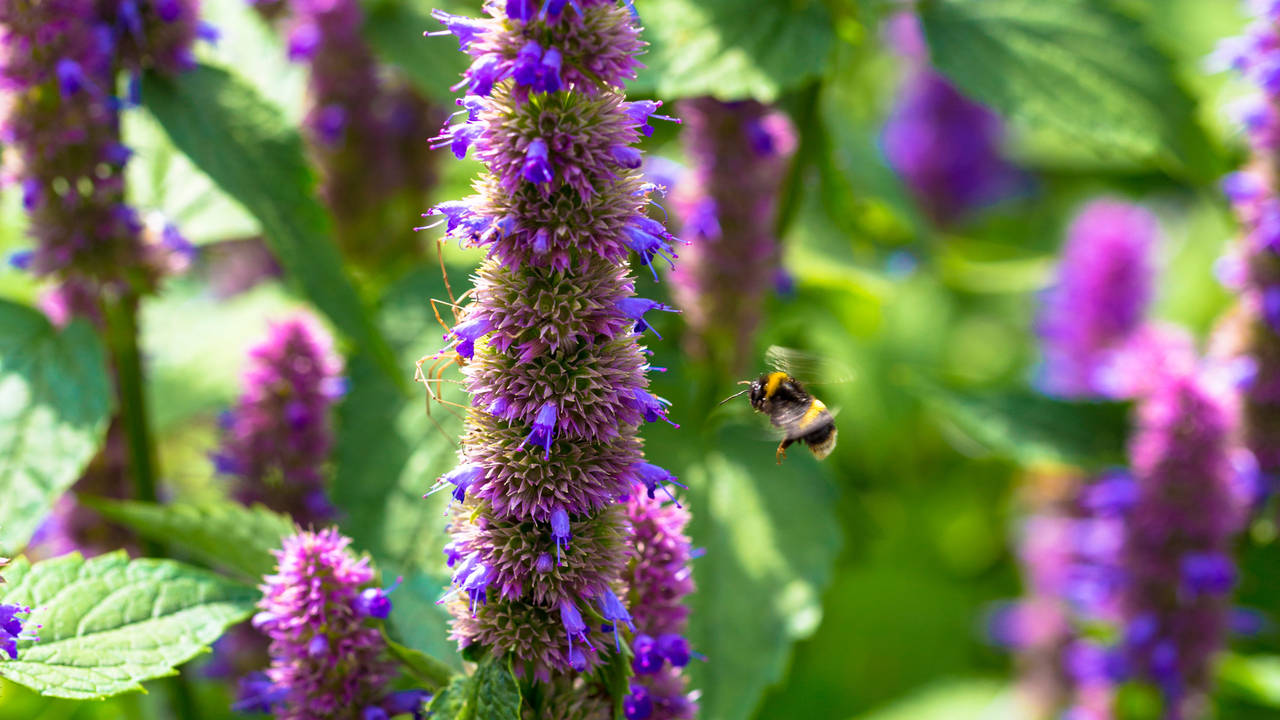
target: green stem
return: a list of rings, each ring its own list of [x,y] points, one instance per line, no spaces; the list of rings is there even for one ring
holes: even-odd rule
[[[155,477],[157,464],[154,444],[151,436],[140,352],[138,345],[138,322],[139,296],[133,292],[117,297],[106,298],[104,307],[107,323],[107,338],[115,362],[120,404],[120,412],[128,443],[131,474],[134,482],[135,499],[146,502],[155,502],[157,498]]]

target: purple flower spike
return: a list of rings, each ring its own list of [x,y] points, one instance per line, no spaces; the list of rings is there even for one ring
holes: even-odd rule
[[[550,521],[552,538],[555,543],[557,552],[557,565],[564,566],[561,557],[562,549],[567,549],[571,538],[570,523],[567,512],[562,508],[556,508],[551,512]]]
[[[557,422],[557,406],[553,403],[547,403],[540,408],[535,418],[532,429],[521,446],[528,443],[544,447],[544,459],[550,459],[550,450],[556,432]]]
[[[253,624],[271,639],[271,665],[266,674],[272,685],[256,684],[250,707],[271,707],[283,717],[329,717],[333,707],[364,707],[381,701],[394,670],[378,657],[386,650],[380,631],[364,625],[364,615],[352,611],[364,589],[374,578],[367,559],[356,559],[348,548],[350,541],[332,529],[316,533],[304,532],[285,538],[282,550],[276,552],[278,563],[276,574],[264,578],[262,609]]]
[[[554,176],[548,157],[548,148],[546,142],[540,138],[530,142],[526,150],[525,160],[522,171],[523,177],[529,182],[537,184],[549,183],[553,180]]]

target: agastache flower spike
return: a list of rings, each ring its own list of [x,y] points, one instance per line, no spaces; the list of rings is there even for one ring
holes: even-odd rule
[[[631,533],[623,500],[636,492],[645,466],[636,430],[646,421],[666,416],[666,403],[647,393],[647,361],[637,342],[650,301],[634,305],[635,285],[628,260],[652,266],[654,256],[672,260],[671,234],[645,215],[651,191],[636,170],[641,156],[634,148],[658,107],[656,103],[627,103],[621,89],[635,74],[642,45],[628,9],[607,0],[497,0],[485,4],[486,19],[469,21],[438,13],[472,60],[463,82],[473,97],[461,103],[467,114],[466,147],[487,171],[475,184],[478,193],[456,205],[444,204],[432,211],[447,216],[447,237],[487,251],[464,317],[477,325],[456,328],[450,338],[468,358],[464,383],[472,395],[462,447],[462,463],[484,469],[465,491],[466,513],[453,513],[448,558],[454,563],[453,590],[446,595],[453,618],[452,635],[463,647],[508,657],[523,682],[536,683],[549,708],[611,707],[613,700],[592,671],[614,660],[632,612],[623,603]],[[594,643],[591,633],[614,631],[615,643]],[[645,477],[654,488],[672,477],[660,470]]]
[[[1214,267],[1219,280],[1239,296],[1238,306],[1226,318],[1215,335],[1213,353],[1221,359],[1246,358],[1252,367],[1239,385],[1241,393],[1241,433],[1244,446],[1253,454],[1261,478],[1280,478],[1280,446],[1275,429],[1280,423],[1280,292],[1280,189],[1277,185],[1276,168],[1280,160],[1280,100],[1277,70],[1280,66],[1280,22],[1274,1],[1258,0],[1249,5],[1255,16],[1242,37],[1224,40],[1209,61],[1219,69],[1232,69],[1258,92],[1230,110],[1250,144],[1251,157],[1245,167],[1223,179],[1222,190],[1233,206],[1240,225],[1240,237]],[[1254,505],[1264,507],[1268,492],[1262,492]]]
[[[346,718],[369,707],[380,706],[389,694],[387,685],[393,674],[392,666],[379,659],[386,647],[380,631],[363,623],[373,607],[382,612],[381,603],[369,604],[362,599],[375,577],[366,559],[357,559],[348,548],[351,541],[332,529],[316,533],[302,532],[284,539],[282,550],[274,552],[279,561],[276,574],[265,577],[260,610],[252,624],[270,638],[271,665],[266,673],[271,685],[259,684],[250,702],[258,707],[275,705],[277,717],[298,720]]]
[[[689,352],[727,371],[740,371],[749,354],[767,296],[780,269],[780,246],[774,234],[779,193],[798,140],[792,123],[783,112],[755,101],[721,102],[707,97],[680,102],[680,113],[688,122],[681,135],[693,168],[679,175],[672,193],[673,210],[682,223],[680,237],[689,245],[678,268],[671,274],[676,302],[686,314],[691,332],[685,335]]]

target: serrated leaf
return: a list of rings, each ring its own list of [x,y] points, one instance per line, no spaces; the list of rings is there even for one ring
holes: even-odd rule
[[[456,673],[447,665],[441,661],[424,653],[402,645],[386,637],[387,648],[390,655],[401,662],[404,670],[429,689],[435,690],[449,686],[452,682]]]
[[[175,668],[203,651],[229,627],[251,615],[258,595],[252,588],[172,560],[140,559],[131,561],[123,550],[87,560],[75,553],[32,565],[20,557],[4,574],[9,583],[0,586],[0,602],[21,604],[34,608],[27,623],[40,626],[40,641],[21,640],[17,659],[0,662],[0,675],[50,697],[94,699],[142,689],[141,682],[174,674]]]
[[[111,406],[111,392],[103,343],[90,324],[80,319],[59,332],[39,310],[0,300],[0,544],[7,552],[24,547],[55,501],[80,476],[99,446]]]
[[[435,694],[428,708],[433,720],[462,720],[466,704],[467,693],[471,685],[471,677],[459,675],[455,677],[449,685]]]
[[[688,634],[693,647],[711,660],[690,664],[691,686],[702,691],[700,717],[706,720],[745,720],[751,717],[766,688],[782,680],[794,643],[811,635],[822,620],[821,598],[843,539],[835,512],[835,492],[826,470],[804,450],[794,449],[781,467],[774,462],[775,444],[762,439],[754,428],[726,427],[700,458],[680,459],[690,451],[685,431],[654,426],[646,427],[646,454],[651,461],[676,472],[689,489],[684,495],[693,517],[688,531],[694,545],[707,551],[692,565],[697,590],[687,601],[692,610]]]
[[[473,708],[469,716],[474,720],[520,720],[520,712],[521,698],[518,684],[513,673],[511,659],[505,656],[498,657],[491,654],[481,660],[472,679],[471,703]]]
[[[1022,389],[980,392],[965,392],[949,389],[919,378],[913,378],[907,386],[932,409],[991,452],[1025,465],[1047,462],[1068,464],[1093,469],[1125,462],[1125,440],[1128,435],[1129,404],[1108,402],[1068,402],[1050,398]]]
[[[1102,155],[1118,155],[1155,164],[1172,171],[1204,180],[1217,176],[1220,162],[1196,117],[1196,104],[1177,81],[1172,62],[1146,39],[1141,25],[1098,0],[932,0],[921,4],[920,11],[934,64],[967,94],[1011,118],[1065,137]]]
[[[248,82],[223,69],[202,65],[173,79],[144,75],[143,102],[164,128],[172,142],[225,191],[260,221],[266,240],[289,277],[299,284],[306,295],[349,339],[377,361],[398,383],[401,377],[389,348],[371,321],[333,243],[328,215],[314,195],[315,180],[305,157],[300,133],[286,122],[277,108],[261,96]]]
[[[281,539],[296,532],[295,524],[289,516],[276,513],[259,504],[250,508],[233,502],[221,502],[198,506],[190,505],[168,505],[87,497],[80,499],[114,522],[128,526],[147,539],[163,543],[175,543],[189,550],[209,564],[237,571],[254,583],[274,571],[277,562],[271,551],[281,548]]]
[[[672,98],[710,95],[722,100],[753,98],[770,103],[787,90],[822,74],[834,33],[826,5],[816,0],[654,0],[641,6],[642,38],[651,44],[643,59],[647,67],[630,89]]]

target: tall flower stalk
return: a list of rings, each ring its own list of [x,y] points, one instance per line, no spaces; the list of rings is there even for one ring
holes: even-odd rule
[[[640,153],[631,146],[650,128],[658,103],[625,101],[620,87],[635,74],[642,45],[629,10],[606,0],[533,2],[510,0],[486,4],[486,19],[435,13],[474,60],[463,83],[468,89],[461,116],[439,139],[461,157],[471,148],[489,171],[476,182],[480,194],[433,209],[446,217],[448,237],[489,252],[478,274],[472,301],[449,332],[450,351],[464,366],[471,396],[460,466],[441,479],[464,505],[454,516],[447,551],[455,582],[447,601],[454,618],[452,635],[464,649],[510,656],[519,676],[574,698],[532,710],[538,713],[607,712],[611,689],[595,671],[625,649],[633,625],[625,580],[631,534],[625,502],[638,488],[651,497],[677,483],[670,473],[643,460],[636,426],[665,417],[666,403],[646,391],[648,363],[636,337],[646,328],[646,313],[667,307],[634,297],[628,253],[648,267],[672,257],[671,235],[643,213],[651,188],[639,177]]]
[[[680,236],[689,243],[678,268],[672,273],[676,303],[684,311],[689,330],[689,346],[695,356],[710,359],[715,367],[739,372],[750,355],[755,330],[762,316],[764,300],[780,269],[780,248],[774,233],[779,191],[787,169],[787,160],[796,148],[795,131],[785,114],[753,100],[724,103],[709,97],[681,102],[680,115],[687,124],[682,135],[693,167],[676,187],[673,198],[683,225]]]
[[[346,257],[367,267],[379,267],[419,253],[421,247],[411,227],[425,196],[436,181],[436,153],[431,151],[429,139],[443,117],[396,69],[380,66],[362,35],[365,14],[358,0],[289,0],[288,49],[290,59],[309,65],[308,106],[304,127],[321,173],[320,193],[335,219],[335,238]],[[258,8],[270,15],[273,6],[257,3]]]
[[[1258,91],[1233,105],[1230,113],[1246,135],[1253,157],[1245,168],[1224,178],[1221,187],[1235,210],[1244,233],[1217,266],[1219,280],[1240,295],[1237,311],[1224,328],[1226,352],[1247,359],[1253,372],[1242,392],[1242,435],[1245,446],[1253,453],[1264,482],[1259,499],[1274,491],[1280,472],[1280,341],[1280,187],[1277,174],[1280,170],[1280,84],[1273,69],[1280,60],[1280,5],[1256,0],[1250,4],[1256,16],[1243,36],[1223,41],[1211,60],[1221,69],[1232,69]]]

